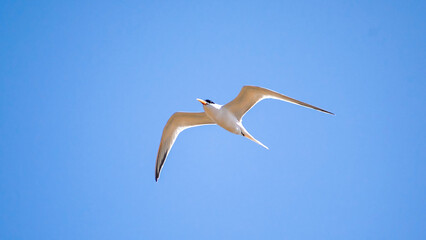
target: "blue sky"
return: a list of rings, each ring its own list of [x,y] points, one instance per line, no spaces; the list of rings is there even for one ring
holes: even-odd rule
[[[425,1],[293,1],[204,1],[89,1],[1,1],[0,9],[0,239],[426,239],[426,148],[425,144],[426,6]],[[182,132],[170,153],[158,184],[154,180],[154,165],[163,127],[174,111],[202,111],[201,105],[195,98],[208,98],[223,104],[233,99],[244,85],[263,86],[336,113],[332,116],[280,101],[264,100],[245,116],[244,123],[250,133],[271,149],[266,150],[252,142],[215,126],[194,128]]]

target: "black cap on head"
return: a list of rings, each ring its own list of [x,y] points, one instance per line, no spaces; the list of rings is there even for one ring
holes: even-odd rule
[[[214,102],[208,99],[205,100],[205,101],[210,104],[214,104]]]

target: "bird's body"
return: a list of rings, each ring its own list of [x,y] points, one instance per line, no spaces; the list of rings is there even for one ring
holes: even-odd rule
[[[203,107],[206,114],[206,115],[218,125],[232,133],[236,134],[240,134],[242,125],[237,119],[233,113],[228,110],[228,109],[223,107],[222,105],[216,104],[204,104]]]
[[[264,144],[252,137],[244,127],[242,123],[242,118],[246,112],[250,110],[256,103],[265,98],[271,98],[289,102],[331,114],[333,113],[291,98],[276,92],[264,88],[252,86],[244,86],[237,97],[232,101],[224,105],[220,105],[208,100],[196,99],[203,104],[204,112],[192,113],[177,112],[172,115],[164,128],[157,157],[155,171],[155,180],[157,181],[167,156],[177,137],[180,132],[188,128],[198,126],[216,124],[230,132],[236,134],[243,136],[251,140],[268,149]]]

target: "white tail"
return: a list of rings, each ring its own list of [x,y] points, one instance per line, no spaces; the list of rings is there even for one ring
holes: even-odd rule
[[[244,131],[244,137],[245,137],[251,140],[265,148],[269,150],[269,148],[256,139],[252,136],[246,131]]]

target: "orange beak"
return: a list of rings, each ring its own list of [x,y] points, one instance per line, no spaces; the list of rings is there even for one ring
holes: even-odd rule
[[[197,98],[196,100],[203,104],[203,105],[207,105],[207,102],[201,99]]]

